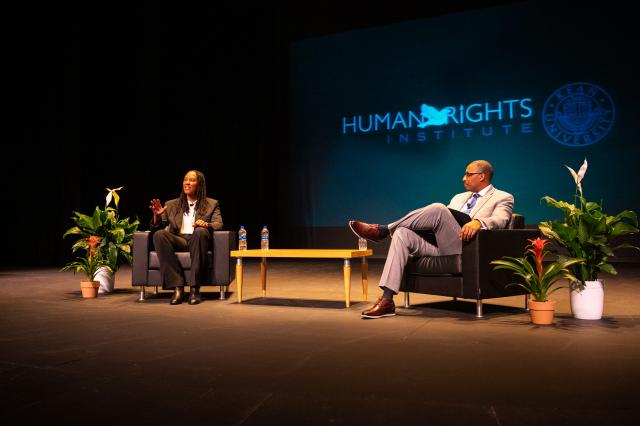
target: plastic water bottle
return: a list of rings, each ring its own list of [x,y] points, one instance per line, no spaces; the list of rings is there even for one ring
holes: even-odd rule
[[[239,231],[238,234],[239,238],[238,249],[241,250],[247,250],[247,232],[244,227],[245,226],[241,226]]]
[[[268,250],[269,248],[269,232],[267,226],[265,225],[262,230],[261,233],[261,249],[264,250]]]
[[[367,240],[363,238],[359,238],[358,241],[358,246],[359,250],[367,250]]]

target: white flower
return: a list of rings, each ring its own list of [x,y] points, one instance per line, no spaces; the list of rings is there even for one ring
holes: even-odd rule
[[[573,177],[580,194],[582,194],[581,181],[583,178],[586,172],[588,165],[586,157],[584,161],[577,174],[571,167],[565,165],[568,169]]]
[[[122,185],[121,187],[113,189],[105,188],[109,191],[106,197],[106,201],[105,208],[109,205],[112,199],[112,196],[115,200],[115,204],[117,209],[119,200],[119,196],[116,191],[120,190],[124,187]]]

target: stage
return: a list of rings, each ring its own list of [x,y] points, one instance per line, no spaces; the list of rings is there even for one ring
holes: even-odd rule
[[[342,265],[333,261],[271,260],[267,298],[261,298],[258,262],[245,262],[243,303],[238,305],[234,282],[226,300],[220,300],[218,290],[211,288],[200,305],[169,306],[170,292],[162,292],[145,303],[137,303],[138,290],[131,287],[130,267],[118,271],[115,293],[82,300],[79,287],[80,276],[49,269],[5,269],[0,271],[1,397],[3,424],[41,424],[44,420],[66,424],[201,424],[232,425],[273,424],[356,424],[518,425],[621,425],[635,423],[640,415],[637,399],[640,376],[640,264],[618,264],[619,276],[606,276],[605,317],[598,321],[573,320],[569,311],[568,289],[554,293],[557,304],[555,325],[547,327],[532,326],[523,307],[523,296],[485,300],[485,318],[475,319],[475,302],[413,294],[411,309],[397,308],[397,317],[362,321],[359,313],[380,295],[377,286],[383,263],[372,259],[369,270],[369,302],[362,302],[358,279],[352,280],[351,307],[345,309]],[[396,297],[396,305],[402,306],[402,293]],[[353,274],[358,277],[359,265],[354,263]]]

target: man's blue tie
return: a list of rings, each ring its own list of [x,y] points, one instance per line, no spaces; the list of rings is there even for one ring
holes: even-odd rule
[[[461,211],[467,214],[470,214],[474,207],[479,197],[479,193],[474,193],[471,198],[467,201],[465,208]]]

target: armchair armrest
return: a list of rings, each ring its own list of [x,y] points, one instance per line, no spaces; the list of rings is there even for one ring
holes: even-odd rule
[[[508,229],[524,229],[525,225],[524,216],[519,214],[513,213],[512,216],[511,220],[508,226]]]
[[[146,285],[148,281],[149,251],[149,244],[151,233],[148,231],[139,231],[134,233],[133,238],[132,261],[132,286]]]
[[[230,251],[236,248],[236,231],[213,231],[213,238],[214,268],[216,286],[229,284],[234,279],[235,273],[235,269],[232,264],[232,260],[230,256]]]

